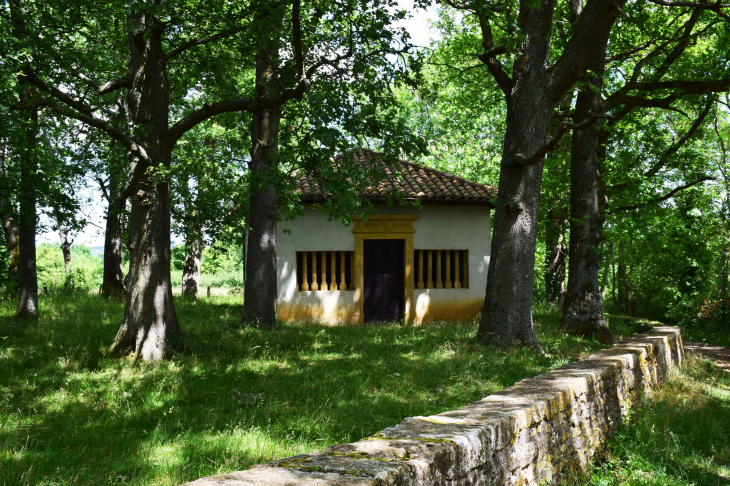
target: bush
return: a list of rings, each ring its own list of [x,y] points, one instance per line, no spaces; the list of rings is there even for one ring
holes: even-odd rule
[[[82,245],[76,245],[71,248],[72,257],[71,272],[66,275],[62,252],[58,246],[44,243],[37,247],[36,256],[39,288],[46,292],[71,292],[95,290],[101,283],[103,275],[103,259],[92,255],[89,247]]]

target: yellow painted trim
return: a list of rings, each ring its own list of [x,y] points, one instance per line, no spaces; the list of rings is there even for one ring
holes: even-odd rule
[[[364,324],[364,239],[405,239],[404,279],[404,320],[409,323],[413,321],[415,316],[413,299],[414,287],[414,260],[413,237],[414,232],[413,223],[421,215],[370,215],[366,220],[356,215],[351,217],[355,224],[353,231],[355,238],[355,256],[354,260],[356,312],[353,321],[357,324]]]

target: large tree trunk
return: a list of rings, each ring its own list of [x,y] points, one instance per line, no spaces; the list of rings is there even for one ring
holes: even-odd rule
[[[68,236],[69,231],[67,226],[64,224],[59,224],[58,230],[62,253],[64,261],[65,269],[65,273],[69,274],[71,270],[72,260],[71,247],[73,243],[73,240],[69,241]]]
[[[565,244],[565,219],[558,217],[547,219],[546,237],[545,241],[546,247],[546,270],[545,275],[546,297],[547,302],[562,307],[565,293],[565,267],[567,252],[567,248]]]
[[[625,305],[625,311],[627,315],[633,317],[634,315],[633,302],[630,283],[627,268],[624,257],[623,243],[619,243],[619,274],[622,285],[621,295],[622,297],[622,301]]]
[[[120,184],[118,172],[112,169],[110,172],[108,197],[109,195],[105,232],[105,237],[103,261],[103,278],[101,292],[102,297],[122,299],[126,293],[126,288],[124,284],[123,263],[123,231],[124,212],[127,200],[120,195]]]
[[[192,225],[188,225],[188,233],[186,236],[186,250],[182,278],[182,296],[195,299],[199,298],[199,284],[202,256],[204,247],[202,231],[202,228],[196,227]]]
[[[129,243],[131,264],[129,277],[130,285],[126,295],[124,321],[110,350],[111,354],[122,355],[134,354],[139,358],[149,361],[164,359],[187,346],[181,330],[173,303],[172,290],[170,279],[170,216],[169,183],[165,181],[154,184],[148,180],[140,185],[136,196],[132,200],[130,223],[133,228]]]
[[[21,149],[20,166],[21,178],[19,192],[19,210],[18,231],[19,235],[18,302],[16,313],[16,317],[39,317],[38,294],[38,286],[36,264],[36,246],[35,242],[37,217],[36,212],[36,200],[35,179],[37,172],[37,149],[38,113],[36,108],[30,111],[26,132],[26,146]]]
[[[3,296],[8,297],[17,291],[19,262],[19,230],[16,222],[13,217],[13,210],[10,192],[5,186],[0,189],[0,221],[2,224],[6,243],[9,255],[7,281]],[[0,154],[0,174],[6,177],[6,158],[7,148],[6,143],[3,143]]]
[[[495,213],[490,265],[483,312],[477,336],[477,340],[503,345],[518,343],[538,346],[533,327],[532,315],[533,285],[538,208],[544,157],[533,165],[523,166],[517,162],[518,153],[528,157],[538,151],[547,139],[552,115],[558,99],[551,100],[544,90],[545,79],[544,69],[549,63],[549,36],[554,1],[544,0],[538,10],[529,10],[524,16],[522,30],[534,34],[534,38],[526,44],[522,62],[515,62],[512,91],[507,100],[506,128]]]
[[[251,186],[249,200],[250,228],[244,299],[243,322],[255,325],[265,329],[270,329],[276,326],[277,276],[276,253],[276,227],[278,215],[278,199],[275,186],[269,180],[277,173],[279,164],[278,151],[278,139],[281,108],[277,107],[254,113],[252,122],[251,173]],[[279,88],[274,61],[278,53],[276,46],[273,42],[257,56],[256,67],[256,93],[259,98],[271,97]]]
[[[129,288],[126,294],[124,320],[108,353],[118,355],[134,354],[139,359],[150,361],[163,359],[187,347],[174,307],[170,277],[170,200],[168,180],[160,180],[145,170],[131,200],[130,233],[128,245],[130,252]],[[159,29],[147,24],[151,20],[143,10],[133,19],[134,27],[130,33],[131,72],[136,73],[127,99],[134,124],[142,127],[148,141],[147,154],[152,166],[170,167],[172,146],[167,142],[169,109],[169,94],[164,57]]]
[[[598,249],[600,244],[603,219],[601,215],[599,200],[600,176],[599,143],[601,129],[599,124],[593,124],[582,130],[575,130],[572,137],[570,170],[571,176],[570,232],[568,282],[563,310],[562,327],[567,333],[583,336],[595,336],[603,342],[611,342],[611,336],[603,314],[603,301],[599,282],[600,260]],[[574,119],[577,124],[583,122],[593,115],[602,113],[602,102],[601,91],[605,61],[605,45],[593,64],[591,70],[582,78],[587,87],[578,93]]]

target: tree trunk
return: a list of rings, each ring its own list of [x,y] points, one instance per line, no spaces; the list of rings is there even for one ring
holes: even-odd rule
[[[13,219],[10,213],[0,208],[0,221],[2,221],[3,229],[6,242],[9,254],[7,280],[6,286],[3,294],[7,297],[12,293],[14,294],[17,290],[19,266],[19,230],[17,225]]]
[[[13,217],[13,211],[10,193],[7,188],[0,188],[0,221],[2,224],[6,243],[9,255],[7,281],[3,296],[8,297],[17,291],[19,264],[19,230],[16,222]],[[4,142],[0,154],[0,174],[6,177],[6,169],[5,160],[7,147]]]
[[[545,275],[546,295],[546,299],[548,303],[556,304],[562,308],[565,291],[565,265],[567,253],[567,249],[565,243],[565,219],[557,217],[548,219],[547,223],[545,245],[546,243],[546,270]]]
[[[170,279],[170,217],[169,182],[165,181],[154,184],[149,179],[140,185],[137,194],[132,200],[132,206],[130,222],[134,229],[130,237],[129,246],[131,250],[130,257],[133,261],[130,267],[130,287],[126,293],[124,321],[109,352],[116,355],[134,354],[145,361],[155,361],[170,357],[174,353],[183,349],[187,346],[181,330],[173,303],[172,290]]]
[[[278,139],[281,108],[277,107],[253,113],[251,160],[250,168],[251,176],[251,186],[249,200],[250,227],[248,257],[244,295],[244,305],[243,322],[252,324],[265,329],[270,329],[276,326],[277,276],[276,253],[276,227],[278,215],[278,199],[275,186],[271,183],[271,179],[278,171]],[[256,62],[256,95],[261,98],[271,97],[279,88],[274,61],[278,54],[276,44],[272,41],[258,56]]]
[[[188,233],[186,236],[186,250],[182,278],[182,296],[195,299],[199,298],[199,282],[202,257],[204,246],[203,241],[202,228],[193,227],[193,225],[188,225]]]
[[[634,317],[633,303],[630,283],[628,275],[627,266],[624,259],[623,243],[619,243],[619,275],[621,280],[622,286],[621,294],[623,303],[625,303],[625,311],[628,316]]]
[[[120,195],[120,184],[118,172],[112,169],[110,173],[108,197],[109,195],[105,232],[105,237],[103,261],[103,279],[101,293],[102,297],[121,299],[126,293],[123,270],[123,231],[124,212],[127,200]]]
[[[600,260],[598,252],[603,222],[599,201],[600,176],[599,145],[601,129],[599,124],[595,123],[582,130],[574,130],[572,138],[570,171],[571,177],[570,232],[568,282],[563,310],[562,327],[568,333],[581,336],[594,336],[602,342],[612,342],[611,336],[603,314],[603,301],[599,282]],[[602,102],[601,91],[605,61],[605,45],[583,79],[587,89],[579,91],[576,103],[574,121],[580,124],[593,115],[602,113]]]
[[[72,258],[71,251],[71,247],[73,243],[73,240],[69,241],[68,238],[68,227],[64,224],[59,224],[58,231],[61,244],[61,248],[63,256],[65,268],[65,272],[68,276],[71,270]]]
[[[522,59],[515,62],[511,92],[507,100],[506,128],[495,212],[490,264],[483,312],[477,336],[478,340],[506,346],[516,342],[528,345],[538,346],[533,327],[532,315],[533,283],[538,209],[544,156],[535,164],[527,166],[520,165],[517,160],[518,155],[530,156],[537,153],[547,138],[552,115],[559,98],[551,99],[545,92],[545,66],[549,65],[550,33],[554,1],[546,0],[540,4],[540,9],[527,9],[522,21],[522,30],[534,35],[525,45]]]
[[[36,247],[35,243],[37,218],[36,211],[36,200],[35,179],[37,172],[37,159],[36,148],[38,125],[38,114],[37,109],[32,109],[29,115],[28,126],[26,130],[26,146],[21,149],[20,166],[21,178],[19,192],[19,214],[18,227],[19,241],[18,294],[19,298],[15,316],[20,317],[39,317],[38,296],[38,286],[36,264]]]
[[[108,353],[116,355],[134,354],[139,359],[150,361],[160,360],[188,347],[182,333],[173,303],[172,288],[170,278],[170,208],[169,179],[161,180],[146,170],[141,177],[131,201],[130,232],[128,244],[130,251],[129,287],[126,295],[124,320]],[[162,30],[148,24],[152,19],[143,11],[137,11],[130,34],[130,71],[136,74],[127,98],[133,123],[141,128],[148,142],[147,155],[153,167],[170,167],[172,145],[167,140],[169,119],[169,92],[161,36]]]

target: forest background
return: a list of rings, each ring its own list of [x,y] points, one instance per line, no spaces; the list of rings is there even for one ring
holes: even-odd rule
[[[520,47],[493,45],[515,31],[514,19],[500,7],[487,16],[473,5],[447,3],[432,8],[436,38],[426,46],[416,46],[400,24],[409,12],[377,3],[367,6],[374,15],[349,42],[380,43],[376,54],[361,52],[317,60],[313,50],[302,49],[302,32],[319,35],[338,53],[335,23],[322,30],[316,8],[309,27],[301,27],[300,6],[270,22],[280,22],[287,34],[254,56],[280,66],[280,98],[266,92],[272,88],[254,83],[254,91],[276,105],[278,148],[275,169],[256,169],[257,162],[274,156],[249,145],[249,135],[264,126],[255,117],[269,115],[270,107],[252,107],[250,101],[208,102],[211,97],[233,93],[250,82],[258,63],[234,72],[224,64],[230,53],[215,46],[219,38],[250,46],[257,30],[271,27],[268,18],[246,27],[234,27],[202,40],[183,42],[197,31],[210,32],[212,27],[194,15],[184,24],[194,26],[164,58],[174,67],[165,75],[182,81],[164,110],[176,115],[204,104],[170,128],[175,138],[160,161],[147,160],[146,184],[168,183],[171,228],[178,244],[159,262],[168,261],[183,294],[196,299],[202,287],[242,288],[242,249],[247,229],[256,227],[256,198],[275,190],[280,220],[302,214],[292,190],[298,170],[315,170],[329,184],[335,197],[322,209],[345,222],[361,203],[343,181],[360,182],[373,174],[358,174],[353,167],[333,169],[322,162],[355,146],[365,145],[496,187],[504,167],[503,143],[508,131],[508,100],[502,96],[505,81],[492,62],[498,55],[515,65],[514,77],[521,74]],[[538,206],[526,198],[537,217],[537,242],[528,290],[536,301],[562,306],[570,283],[566,277],[572,225],[601,228],[599,237],[584,244],[583,253],[595,254],[601,296],[609,312],[692,326],[727,327],[730,262],[730,204],[728,172],[727,21],[723,7],[655,3],[626,6],[609,36],[599,85],[587,77],[565,92],[552,118],[566,120],[582,92],[601,91],[607,113],[572,125],[558,121],[549,142],[519,164],[542,166]],[[23,94],[4,116],[2,186],[5,219],[21,219],[23,191],[32,185],[44,226],[35,230],[59,232],[59,250],[46,243],[37,249],[39,285],[45,292],[106,290],[106,265],[71,240],[90,222],[85,212],[90,191],[107,200],[106,232],[117,255],[116,286],[128,275],[128,253],[134,209],[129,191],[140,179],[144,149],[137,154],[117,123],[126,116],[129,124],[147,123],[119,100],[83,106],[49,84],[53,79],[67,91],[95,89],[99,95],[130,87],[124,76],[103,86],[79,73],[78,64],[86,39],[71,36],[61,48],[30,39],[34,22],[40,29],[50,17],[34,16],[34,3],[10,2],[6,28],[19,42],[16,52],[5,46],[5,94],[15,89],[12,79],[25,80],[46,98]],[[601,132],[597,176],[598,207],[588,223],[571,215],[571,143],[594,128]],[[571,28],[578,33],[580,12],[559,6],[555,31],[557,55],[570,47]],[[0,237],[0,279],[11,296],[14,253],[7,229]],[[23,141],[32,130],[23,127],[23,113],[32,113],[35,168],[23,178]],[[84,28],[106,26],[111,17],[92,8]],[[47,53],[51,63],[30,70],[23,58]],[[119,60],[101,56],[92,68],[102,71]],[[117,17],[109,31],[100,30],[99,40],[112,39],[120,24]],[[270,265],[271,253],[252,258],[253,264]],[[218,73],[216,81],[189,81]],[[200,44],[206,56],[190,56]],[[246,13],[231,12],[233,24]],[[645,97],[628,96],[635,90],[648,93]],[[491,34],[489,21],[503,33]],[[148,7],[143,1],[131,18]],[[113,103],[126,106],[113,115]]]

